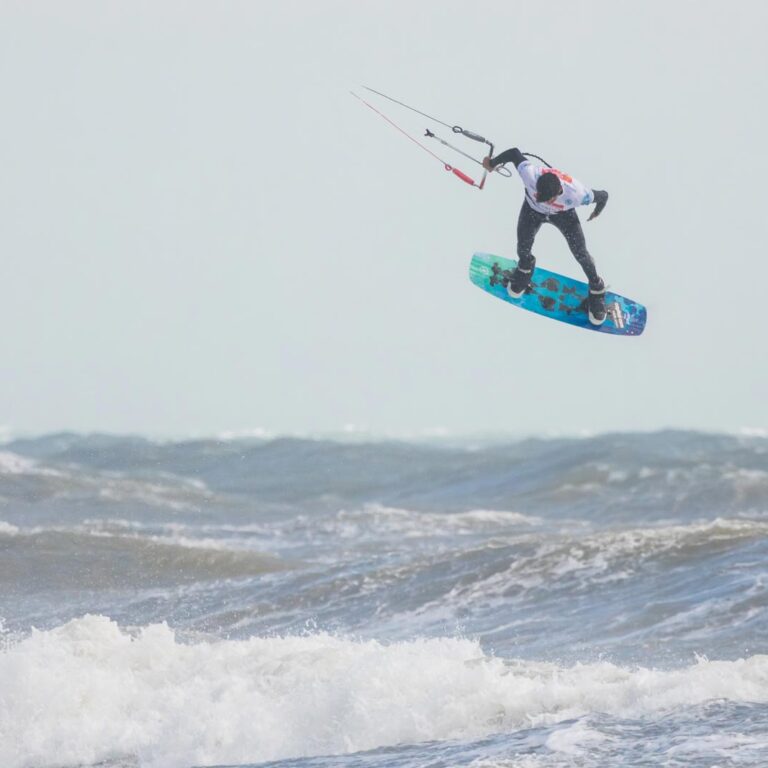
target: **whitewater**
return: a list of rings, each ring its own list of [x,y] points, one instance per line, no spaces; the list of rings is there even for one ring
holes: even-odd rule
[[[768,438],[762,433],[735,435],[670,432],[509,441],[317,439],[267,437],[158,442],[135,437],[62,434],[10,441],[0,448],[0,765],[4,768],[187,768],[207,766],[458,766],[520,768],[623,766],[764,766],[768,761]]]

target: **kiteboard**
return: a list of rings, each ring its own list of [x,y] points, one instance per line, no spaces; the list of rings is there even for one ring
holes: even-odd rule
[[[516,306],[561,322],[591,330],[616,335],[638,336],[643,332],[646,322],[647,312],[644,306],[623,296],[607,291],[605,296],[607,315],[605,322],[598,326],[590,323],[587,313],[588,284],[583,282],[539,267],[535,268],[531,284],[525,293],[519,298],[511,297],[507,290],[509,278],[517,265],[517,261],[485,253],[475,253],[470,264],[470,278],[473,283],[485,291]]]

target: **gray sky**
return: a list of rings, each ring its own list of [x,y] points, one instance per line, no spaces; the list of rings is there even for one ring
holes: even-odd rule
[[[541,433],[682,427],[711,429],[768,428],[765,300],[768,271],[765,249],[766,97],[768,5],[761,2],[622,2],[618,0],[527,2],[233,2],[4,0],[0,8],[0,313],[0,423],[20,433],[66,429],[181,435],[246,430],[325,432],[349,425],[390,433],[431,430]],[[471,286],[466,273],[473,250],[513,256],[522,183],[493,176],[483,193],[465,186],[349,95],[362,83],[383,90],[435,116],[490,136],[499,150],[518,145],[612,195],[602,218],[585,225],[588,245],[610,288],[648,305],[648,328],[640,338],[615,338],[562,325],[509,306]],[[534,250],[541,266],[580,276],[562,237],[549,226],[541,231]],[[379,100],[385,112],[417,135],[432,124]]]

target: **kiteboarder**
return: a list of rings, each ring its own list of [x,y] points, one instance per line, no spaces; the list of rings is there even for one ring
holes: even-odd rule
[[[595,264],[587,249],[584,233],[575,208],[581,205],[597,204],[588,221],[600,214],[608,201],[607,191],[589,189],[576,179],[556,169],[542,165],[536,165],[517,148],[511,148],[492,158],[488,156],[483,159],[483,167],[489,171],[507,162],[513,162],[525,186],[525,198],[519,215],[517,227],[517,245],[518,265],[512,274],[507,289],[511,297],[518,298],[524,294],[530,284],[536,261],[531,251],[535,237],[542,224],[551,223],[563,234],[572,253],[582,268],[589,282],[589,293],[587,303],[589,321],[594,325],[601,325],[606,317],[604,282],[597,272]]]

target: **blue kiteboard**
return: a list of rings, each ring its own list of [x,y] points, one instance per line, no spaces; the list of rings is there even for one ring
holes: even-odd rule
[[[607,314],[605,322],[598,327],[590,323],[587,314],[588,285],[581,281],[555,273],[539,267],[535,268],[531,285],[521,297],[514,298],[508,294],[507,287],[510,275],[517,265],[517,261],[485,253],[475,253],[470,264],[470,278],[473,283],[485,291],[512,304],[535,313],[569,324],[604,333],[634,336],[640,335],[645,327],[647,312],[643,305],[607,290],[605,298]]]

